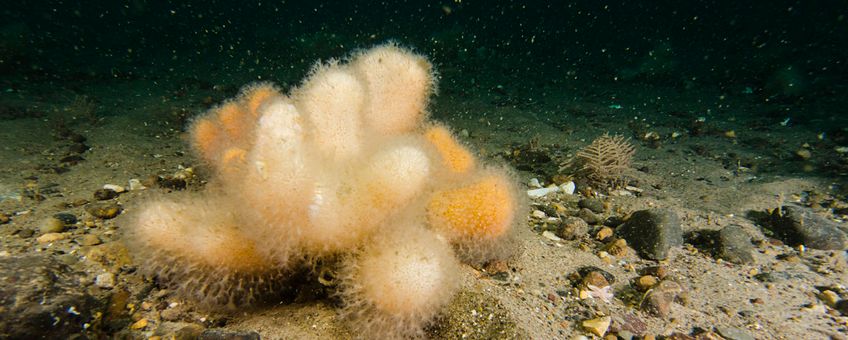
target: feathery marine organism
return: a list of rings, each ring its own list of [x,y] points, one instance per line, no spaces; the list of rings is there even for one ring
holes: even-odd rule
[[[425,58],[390,43],[354,54],[347,62],[335,61],[317,65],[302,84],[285,95],[273,85],[265,83],[249,86],[235,99],[222,104],[196,120],[191,127],[192,147],[214,172],[204,192],[144,203],[133,215],[126,238],[144,272],[202,306],[226,306],[232,308],[264,302],[286,284],[288,276],[319,261],[338,259],[338,294],[344,303],[343,314],[353,329],[366,336],[403,337],[419,335],[458,289],[459,261],[479,263],[508,256],[517,214],[525,206],[513,180],[504,168],[482,164],[444,125],[429,121],[426,106],[435,88],[432,66]]]

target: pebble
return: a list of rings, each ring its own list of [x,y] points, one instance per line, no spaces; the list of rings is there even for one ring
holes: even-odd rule
[[[602,272],[596,271],[592,271],[588,273],[583,277],[582,283],[584,287],[588,287],[590,285],[600,288],[602,288],[610,285],[609,281],[605,277]]]
[[[112,184],[105,184],[103,187],[103,189],[116,191],[114,192],[118,193],[122,193],[126,191],[126,190],[123,186]]]
[[[560,189],[565,193],[569,195],[571,195],[575,193],[576,187],[575,183],[573,181],[569,181],[560,185]]]
[[[537,178],[533,178],[529,181],[528,185],[529,187],[534,188],[541,188],[542,186],[538,179]]]
[[[86,206],[85,209],[88,213],[95,217],[105,219],[110,219],[116,217],[121,211],[121,207],[115,203],[108,202],[110,203],[92,203]]]
[[[98,236],[93,234],[85,234],[77,240],[77,243],[83,246],[91,246],[101,244],[102,242]]]
[[[108,273],[102,273],[96,276],[95,281],[95,285],[98,287],[108,289],[113,288],[115,284],[115,275],[107,272]]]
[[[539,219],[543,219],[547,217],[547,216],[544,211],[539,210],[535,210],[530,214],[534,217]]]
[[[718,234],[718,247],[719,245],[718,257],[730,262],[738,264],[746,264],[754,262],[753,254],[755,250],[750,238],[741,226],[737,225],[729,225],[722,229]]]
[[[11,220],[12,219],[8,215],[4,213],[0,213],[0,224],[5,224],[10,222]]]
[[[646,291],[658,284],[659,280],[655,277],[651,275],[643,275],[636,280],[636,284],[637,288],[641,291]]]
[[[596,198],[585,198],[578,201],[578,207],[588,209],[595,213],[602,213],[606,211],[605,203],[601,200]]]
[[[607,316],[602,317],[583,321],[582,326],[588,331],[596,336],[603,337],[609,328],[611,321],[611,317]]]
[[[130,326],[131,329],[136,330],[144,329],[148,324],[149,323],[147,319],[146,318],[142,318],[134,323]]]
[[[43,244],[52,242],[65,239],[67,237],[65,234],[61,233],[47,233],[45,234],[40,236],[36,239],[39,243]]]
[[[39,227],[39,231],[43,234],[56,233],[62,233],[65,229],[65,223],[61,220],[55,217],[47,217],[44,221]]]
[[[571,240],[575,239],[587,234],[589,228],[587,223],[582,219],[575,217],[565,217],[562,222],[561,227],[558,232],[558,236],[564,239]]]
[[[136,178],[133,178],[128,181],[130,191],[142,190],[147,188],[146,186],[142,184],[140,180]]]
[[[548,187],[535,189],[527,190],[527,193],[530,198],[539,198],[555,192],[559,191],[559,187],[555,186],[550,186]]]
[[[549,231],[544,231],[542,234],[542,236],[550,240],[555,241],[562,241],[562,239],[554,234],[553,232]]]
[[[626,222],[617,228],[617,231],[642,257],[654,260],[662,260],[666,259],[671,248],[683,246],[683,234],[678,217],[674,212],[668,209],[650,209],[634,212]]]
[[[718,334],[724,338],[728,340],[755,340],[755,338],[744,331],[734,327],[722,326],[716,326],[715,329]]]
[[[818,294],[819,299],[827,305],[831,307],[837,306],[836,305],[839,299],[839,297],[836,293],[831,290],[825,290]]]
[[[604,226],[606,227],[603,227],[597,232],[596,237],[599,241],[603,241],[612,236],[614,232],[612,228],[608,227]]]
[[[794,204],[787,204],[773,211],[770,218],[770,224],[776,234],[785,242],[793,246],[801,244],[810,248],[824,250],[844,250],[848,245],[848,237],[845,233],[841,231],[838,224],[815,213],[812,209]]]
[[[582,208],[578,213],[578,217],[582,219],[587,223],[591,225],[595,225],[600,223],[604,220],[599,216],[589,209],[587,208]]]
[[[53,218],[55,218],[61,221],[66,225],[71,225],[77,223],[77,218],[74,214],[68,213],[58,213],[53,215]]]
[[[667,318],[670,314],[672,303],[677,299],[682,298],[682,296],[685,292],[683,286],[676,282],[669,280],[663,280],[652,289],[648,293],[642,304],[642,307],[660,317]]]
[[[99,189],[94,192],[93,196],[96,200],[100,201],[109,200],[114,198],[118,196],[118,194],[115,190],[109,189]]]

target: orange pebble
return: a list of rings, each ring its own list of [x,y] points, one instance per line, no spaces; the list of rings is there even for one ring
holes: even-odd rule
[[[467,149],[457,142],[445,126],[433,126],[425,132],[425,137],[430,143],[434,145],[441,156],[445,164],[452,172],[459,173],[466,173],[475,167],[475,158]]]
[[[430,223],[435,228],[447,231],[455,236],[488,239],[493,239],[504,235],[510,228],[515,214],[516,202],[512,192],[510,182],[504,175],[491,174],[470,185],[436,193],[431,199],[428,205],[427,210]]]

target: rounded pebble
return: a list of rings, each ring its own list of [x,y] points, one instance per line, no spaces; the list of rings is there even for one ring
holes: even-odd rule
[[[114,203],[93,203],[86,206],[85,210],[90,214],[95,217],[103,219],[110,219],[116,217],[121,211],[121,207]]]
[[[39,230],[42,234],[59,233],[65,230],[65,223],[61,220],[55,217],[49,217],[43,222],[39,228]]]
[[[116,197],[118,195],[116,191],[111,189],[99,189],[95,191],[93,195],[95,199],[101,201],[105,200],[109,200]]]

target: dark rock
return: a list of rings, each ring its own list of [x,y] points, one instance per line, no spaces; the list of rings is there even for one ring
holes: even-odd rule
[[[840,230],[839,224],[815,213],[811,209],[794,204],[789,204],[773,211],[770,217],[770,225],[777,236],[786,243],[792,245],[803,245],[810,248],[825,250],[844,250],[848,245],[848,238],[844,232]]]
[[[733,263],[742,264],[752,263],[754,260],[753,254],[754,248],[747,233],[738,225],[729,225],[718,232],[718,257]]]
[[[69,147],[69,152],[77,154],[81,154],[85,152],[91,148],[87,145],[83,143],[77,143],[70,146]]]
[[[619,235],[627,240],[628,244],[639,252],[640,255],[646,258],[656,260],[662,260],[667,258],[669,250],[673,247],[680,247],[683,243],[683,233],[677,216],[673,211],[666,209],[652,209],[634,212],[627,221],[616,230]]]
[[[256,332],[251,332],[229,331],[221,329],[207,329],[200,334],[198,338],[200,340],[260,340],[260,335]]]
[[[84,158],[78,155],[69,155],[71,156],[67,156],[60,159],[60,163],[67,163],[71,165],[73,165],[85,160]]]
[[[186,188],[187,184],[186,180],[181,178],[167,177],[158,177],[157,183],[160,187],[169,189],[178,190],[182,190]]]
[[[60,221],[66,225],[72,225],[76,223],[77,223],[77,217],[73,214],[64,212],[62,213],[58,213],[53,215],[53,218],[55,218]]]
[[[836,309],[840,312],[842,316],[848,316],[848,300],[842,300],[838,301],[835,306]]]
[[[86,141],[87,139],[86,137],[78,133],[72,132],[67,135],[68,140],[69,140],[75,143],[82,143]]]
[[[602,217],[599,216],[590,210],[586,208],[582,208],[578,213],[578,217],[582,219],[587,223],[591,225],[595,225],[600,223],[601,221],[602,223]]]
[[[581,208],[585,208],[590,210],[595,213],[603,213],[606,211],[605,204],[602,200],[595,198],[585,198],[578,201],[578,206]]]
[[[604,220],[603,225],[608,227],[615,228],[624,223],[624,220],[619,216],[611,216]]]
[[[104,303],[87,294],[84,289],[80,289],[80,280],[84,278],[84,274],[74,272],[68,267],[44,255],[24,255],[0,258],[0,308],[3,312],[3,316],[0,320],[0,338],[19,339],[35,339],[40,338],[49,339],[72,338],[76,335],[88,334],[94,330],[84,328],[90,325],[101,312]]]
[[[92,203],[86,206],[85,209],[88,213],[95,217],[105,219],[110,219],[116,217],[122,210],[120,206],[115,203],[107,203]]]
[[[102,188],[97,190],[96,190],[93,195],[95,199],[100,201],[113,199],[114,198],[118,196],[117,192],[111,189],[108,189]]]

